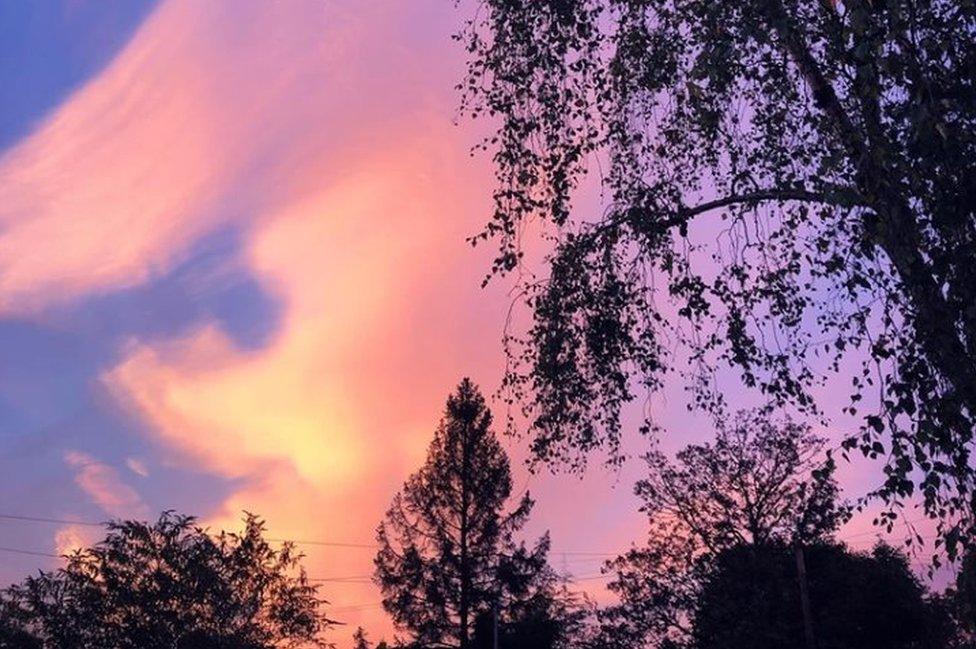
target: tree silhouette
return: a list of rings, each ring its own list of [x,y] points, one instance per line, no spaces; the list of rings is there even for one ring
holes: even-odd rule
[[[473,649],[495,649],[495,634],[497,629],[497,648],[502,649],[565,649],[571,647],[584,647],[591,634],[589,619],[591,613],[588,601],[571,593],[565,588],[552,586],[540,590],[530,597],[512,603],[502,618],[496,621],[490,613],[484,611],[476,619],[472,643]]]
[[[492,417],[475,384],[465,378],[447,401],[445,413],[429,447],[425,465],[408,479],[388,510],[376,536],[381,547],[375,559],[376,580],[383,592],[383,604],[399,628],[409,631],[419,646],[450,646],[469,647],[475,618],[498,606],[504,616],[512,603],[525,599],[546,585],[551,575],[546,563],[548,536],[543,536],[531,550],[513,540],[513,534],[523,526],[534,503],[526,493],[511,512],[503,512],[513,488],[508,458],[491,429]]]
[[[524,404],[532,425],[536,458],[581,467],[589,450],[602,446],[617,454],[622,407],[646,390],[660,388],[668,371],[680,372],[695,395],[695,405],[721,413],[725,401],[713,372],[728,366],[774,405],[789,404],[810,415],[822,415],[813,393],[833,371],[847,381],[852,363],[850,414],[864,416],[862,429],[849,445],[888,461],[880,496],[894,502],[920,493],[951,557],[974,532],[974,467],[970,460],[976,411],[976,53],[976,5],[966,0],[818,0],[690,0],[485,0],[459,36],[471,53],[462,106],[470,115],[488,115],[499,128],[486,141],[497,167],[496,210],[482,235],[501,244],[494,271],[506,272],[519,266],[527,233],[541,232],[548,246],[545,273],[519,272],[532,321],[525,335],[511,334],[510,397]],[[572,202],[589,170],[599,169],[607,205],[589,213]]]
[[[870,553],[853,553],[838,545],[816,544],[807,549],[807,565],[810,577],[811,606],[816,618],[817,646],[826,649],[944,649],[950,646],[951,630],[946,613],[937,600],[928,601],[925,590],[911,571],[906,557],[888,546],[879,545]],[[789,547],[777,542],[759,547],[739,545],[724,551],[718,556],[705,579],[695,610],[691,645],[697,649],[794,649],[803,645],[803,628],[793,553]]]
[[[59,649],[266,649],[281,647],[332,646],[321,639],[321,633],[333,624],[324,614],[315,586],[310,586],[300,565],[301,557],[289,543],[275,549],[263,538],[264,523],[254,515],[246,514],[243,534],[222,532],[214,537],[195,525],[194,518],[166,512],[154,524],[132,521],[108,522],[106,538],[98,544],[66,556],[66,566],[54,572],[43,572],[3,591],[0,647],[55,647]]]
[[[358,627],[353,636],[353,649],[371,649],[372,644],[368,641],[366,633],[362,627]]]
[[[40,633],[34,631],[32,623],[33,616],[14,598],[5,593],[0,599],[0,649],[45,649]]]
[[[957,642],[954,646],[960,649],[976,649],[976,550],[970,549],[960,563],[958,572],[954,585],[947,590],[944,598],[954,620],[957,638]]]
[[[648,475],[634,488],[649,519],[648,540],[643,547],[635,548],[607,565],[616,576],[608,587],[620,597],[620,603],[601,612],[607,646],[640,646],[649,641],[675,647],[690,646],[695,616],[705,583],[722,553],[738,547],[761,548],[771,544],[816,543],[829,537],[846,515],[846,508],[838,505],[832,462],[824,454],[823,440],[812,434],[809,427],[786,420],[776,422],[764,413],[742,412],[732,422],[719,428],[715,443],[687,446],[671,461],[658,451],[647,455]]]

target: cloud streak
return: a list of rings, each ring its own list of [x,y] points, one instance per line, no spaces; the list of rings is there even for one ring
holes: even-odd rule
[[[123,481],[116,470],[109,465],[99,461],[90,455],[79,451],[70,451],[65,454],[65,463],[75,470],[75,483],[91,500],[107,514],[114,518],[125,518],[146,519],[150,512],[137,491]]]
[[[196,239],[224,224],[249,219],[259,199],[248,193],[247,177],[276,149],[299,137],[290,126],[318,107],[336,67],[327,65],[342,48],[339,19],[318,2],[241,2],[228,6],[184,0],[169,0],[158,7],[104,72],[78,91],[29,137],[0,158],[0,313],[28,314],[87,296],[149,281],[177,263]],[[293,101],[303,91],[313,96],[311,104]]]
[[[243,262],[283,308],[280,327],[265,348],[242,351],[212,322],[186,337],[161,344],[134,343],[124,361],[104,377],[114,394],[140,418],[151,423],[154,434],[168,452],[219,475],[245,481],[246,486],[231,495],[213,519],[214,524],[235,525],[242,509],[265,513],[278,536],[372,540],[375,526],[399,480],[419,462],[445,393],[456,379],[460,358],[436,357],[438,344],[448,349],[467,317],[464,293],[478,283],[451,283],[446,277],[445,249],[466,253],[453,228],[442,227],[454,212],[472,208],[457,193],[435,184],[459,162],[450,148],[420,136],[391,137],[382,153],[348,154],[343,174],[313,174],[322,180],[260,219],[242,252]],[[311,556],[311,569],[321,574],[370,574],[371,555],[361,551],[350,557]],[[377,598],[369,585],[341,585],[343,602]],[[473,364],[485,367],[484,353],[469,352]],[[431,130],[420,117],[411,132]]]

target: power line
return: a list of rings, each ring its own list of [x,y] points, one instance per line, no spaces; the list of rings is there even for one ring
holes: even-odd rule
[[[0,513],[0,520],[42,523],[75,525],[93,527],[104,527],[107,523],[91,521],[20,515]],[[266,538],[270,542],[336,547],[370,549],[378,549],[379,545],[373,544],[339,542],[320,540],[301,540],[277,538]]]
[[[54,558],[62,558],[58,555],[45,552],[14,548],[4,547],[0,547],[0,551],[5,552],[24,555],[45,557]]]
[[[350,543],[316,540],[302,540],[275,538],[267,538],[266,541],[281,543],[290,543],[298,545],[308,545],[346,548],[365,549],[379,549],[380,546],[375,544]]]
[[[378,550],[380,545],[373,543],[342,542],[317,539],[300,539],[266,538],[270,542],[323,547]],[[87,520],[67,519],[5,513],[0,513],[0,520],[39,523],[74,525],[90,527],[104,527],[106,523]],[[616,552],[574,551],[562,551],[550,548],[550,556],[580,557],[573,562],[595,561],[601,558],[613,558],[625,553],[626,549]],[[846,541],[871,535],[880,537],[890,535],[883,530],[869,530],[836,537],[837,541]],[[0,551],[15,552],[55,558],[61,558],[51,553],[29,550],[19,551],[13,548],[0,548]],[[350,578],[337,578],[329,577],[310,580],[313,581],[325,581],[340,582],[352,579],[368,579],[370,576],[357,576]],[[928,519],[922,518],[904,521],[908,526]],[[915,533],[896,540],[903,541],[916,538]],[[927,540],[935,537],[927,535],[921,537]]]
[[[382,601],[368,603],[338,606],[334,606],[329,609],[329,614],[337,614],[357,612],[383,606]],[[585,581],[590,581],[604,579],[612,576],[606,573],[596,574],[586,575],[566,580],[569,583],[575,583]]]
[[[356,612],[379,607],[383,605],[382,601],[375,602],[372,602],[359,604],[347,605],[336,607],[332,607],[329,611],[330,614]]]
[[[373,543],[344,542],[314,539],[297,539],[275,538],[268,537],[266,541],[280,543],[292,543],[298,545],[303,545],[361,549],[379,549],[380,545]],[[0,513],[0,520],[57,524],[65,524],[95,527],[104,527],[107,523],[84,520],[78,520]],[[585,557],[613,557],[618,556],[618,552],[562,551],[555,549],[551,549],[549,554]]]
[[[879,530],[868,530],[862,532],[846,535],[842,537],[838,537],[838,540],[846,540],[865,536],[873,534],[879,535],[883,532]],[[912,525],[929,519],[922,517],[910,520],[901,521],[902,524],[907,525]]]
[[[310,578],[307,581],[321,583],[345,583],[361,585],[369,585],[373,583],[371,575],[353,575],[349,576],[322,577]],[[59,555],[47,552],[6,547],[0,546],[0,552],[5,552],[30,556],[61,559],[64,555]],[[587,581],[612,577],[612,573],[601,573],[569,578],[565,580],[568,583],[574,583],[582,581]]]
[[[361,584],[368,584],[372,583],[372,576],[368,575],[363,576],[345,577],[324,577],[308,578],[308,582],[329,583],[338,583]]]
[[[104,523],[89,521],[83,521],[64,519],[41,517],[28,516],[9,514],[0,514],[0,519],[29,522],[34,522],[58,524],[66,524],[95,527],[104,527]]]
[[[615,577],[617,575],[607,572],[609,573],[603,573],[587,575],[582,576],[569,578],[564,581],[571,584],[580,582],[585,581],[590,581],[602,579]]]

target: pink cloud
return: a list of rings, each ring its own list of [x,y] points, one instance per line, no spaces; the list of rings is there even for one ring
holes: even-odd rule
[[[58,529],[55,535],[55,552],[60,556],[69,555],[78,550],[88,547],[101,540],[101,531],[90,526],[72,525],[68,525]]]
[[[352,27],[320,2],[236,2],[231,6],[185,0],[167,0],[156,9],[105,71],[71,96],[27,138],[0,159],[0,312],[28,313],[90,294],[143,283],[172,267],[199,236],[224,224],[247,219],[255,210],[249,200],[260,202],[261,187],[248,194],[247,175],[289,137],[298,142],[289,153],[299,155],[301,138],[290,126],[322,108],[330,88],[336,87],[337,67],[332,65]],[[309,103],[293,101],[298,94],[308,95]]]
[[[93,502],[109,515],[116,518],[125,518],[146,519],[149,514],[147,507],[137,492],[122,480],[117,471],[109,465],[101,462],[88,454],[76,451],[70,451],[65,454],[65,463],[75,470],[75,482]]]
[[[0,311],[26,313],[152,280],[176,264],[202,235],[221,227],[237,227],[244,235],[236,265],[247,270],[281,308],[280,326],[261,350],[239,349],[216,323],[205,323],[188,335],[167,341],[131,340],[119,364],[102,378],[117,397],[144,424],[159,453],[179,465],[234,479],[238,486],[206,519],[216,526],[236,527],[243,508],[266,515],[274,536],[368,541],[395,488],[419,462],[448,391],[462,374],[498,374],[497,349],[482,342],[500,336],[504,299],[499,293],[478,293],[485,260],[463,243],[485,212],[485,167],[471,165],[466,150],[472,139],[451,125],[454,99],[450,80],[437,78],[443,92],[431,97],[419,82],[438,65],[439,48],[413,51],[389,36],[406,6],[321,3],[317,1],[220,5],[170,0],[158,8],[109,67],[57,110],[35,133],[0,160]],[[79,486],[110,515],[146,517],[145,505],[114,469],[75,452],[68,457]],[[389,628],[371,584],[327,583],[324,592],[350,621],[368,623],[376,635]],[[309,548],[308,570],[316,576],[370,574],[370,551]],[[69,529],[58,540],[65,548],[80,542]]]
[[[242,261],[282,306],[281,326],[264,348],[254,351],[239,350],[215,324],[204,326],[188,337],[160,344],[134,343],[123,361],[104,378],[113,391],[137,416],[149,422],[163,450],[199,468],[247,481],[209,520],[215,525],[234,526],[243,508],[266,515],[276,536],[369,541],[397,484],[419,463],[446,393],[463,371],[483,372],[498,360],[486,347],[454,351],[460,329],[478,324],[477,279],[475,263],[466,282],[448,279],[460,255],[469,254],[455,228],[443,226],[456,214],[475,209],[462,193],[439,184],[463,158],[463,153],[421,135],[392,138],[384,151],[347,155],[343,174],[311,174],[318,179],[269,214],[251,231]],[[309,556],[309,571],[318,575],[371,574],[372,553],[315,549]],[[328,584],[323,593],[339,605],[379,599],[374,586],[358,583]],[[349,612],[369,617],[371,628],[388,628],[381,610],[373,608]],[[421,117],[410,131],[423,134],[431,126]]]
[[[129,470],[139,476],[144,478],[149,477],[150,473],[145,463],[137,458],[131,457],[126,459],[125,463]]]

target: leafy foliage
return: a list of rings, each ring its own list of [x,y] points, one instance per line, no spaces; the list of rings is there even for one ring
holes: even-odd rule
[[[958,644],[953,646],[962,649],[976,649],[976,550],[969,550],[960,563],[960,568],[954,585],[948,589],[944,597],[946,604],[953,618],[958,634]]]
[[[294,548],[289,543],[276,550],[263,537],[264,525],[260,519],[248,513],[242,535],[224,532],[214,537],[195,525],[194,518],[165,512],[154,524],[126,520],[109,523],[107,536],[101,543],[66,556],[66,566],[52,573],[43,572],[5,590],[2,599],[2,646],[71,649],[162,649],[225,648],[269,649],[273,647],[328,646],[319,635],[333,623],[325,617],[314,586],[309,585]]]
[[[682,536],[697,536],[704,547],[713,552],[737,544],[761,545],[773,540],[789,541],[818,539],[834,530],[846,513],[846,509],[837,505],[838,489],[833,477],[834,464],[825,454],[825,440],[812,434],[810,427],[787,419],[776,421],[761,413],[746,411],[738,413],[731,422],[720,424],[714,443],[688,446],[678,454],[674,463],[658,451],[647,455],[648,476],[637,483],[635,490],[643,502],[642,510],[654,521],[662,521],[670,528],[679,528]]]
[[[365,630],[360,625],[353,634],[353,649],[371,649],[372,646],[367,637]]]
[[[582,468],[589,451],[602,447],[618,458],[622,410],[641,391],[660,389],[668,372],[683,375],[697,405],[722,418],[725,406],[715,373],[729,367],[774,406],[790,406],[811,417],[827,417],[813,395],[831,377],[851,380],[848,413],[864,420],[846,446],[887,460],[886,476],[877,494],[893,504],[920,493],[951,557],[974,532],[973,418],[976,410],[976,4],[969,0],[748,0],[485,0],[459,36],[470,54],[462,106],[469,114],[494,120],[498,131],[484,143],[493,152],[498,182],[494,213],[482,235],[500,243],[494,271],[504,273],[520,266],[526,233],[539,229],[549,246],[542,276],[519,272],[533,321],[525,335],[512,334],[508,396],[526,407],[536,459]],[[574,195],[592,169],[599,169],[606,209],[595,214],[574,208]]]
[[[558,587],[551,578],[550,583],[529,597],[512,602],[503,616],[498,619],[498,649],[567,649],[571,647],[585,647],[591,631],[588,624],[592,609],[587,601],[570,592],[564,587]],[[494,620],[490,613],[484,612],[476,619],[471,646],[477,649],[494,649]]]
[[[951,628],[939,601],[928,599],[924,588],[913,574],[905,556],[888,546],[880,545],[870,553],[853,553],[841,546],[817,544],[805,550],[809,580],[811,607],[814,612],[817,646],[826,649],[945,649],[951,640]],[[704,583],[694,619],[693,646],[697,649],[792,649],[803,646],[803,628],[792,549],[779,542],[761,547],[737,546],[720,554]]]
[[[477,387],[465,378],[448,400],[444,416],[435,433],[424,466],[411,476],[394,499],[376,536],[381,547],[375,559],[376,579],[384,594],[383,605],[398,626],[412,633],[417,645],[469,647],[475,619],[498,605],[506,617],[526,600],[550,587],[553,578],[546,562],[549,544],[547,535],[530,548],[512,538],[524,524],[534,503],[526,493],[511,512],[504,511],[513,487],[508,457],[491,429],[492,417]]]
[[[619,596],[621,603],[602,612],[607,646],[644,646],[645,642],[677,647],[688,646],[693,636],[693,626],[705,586],[721,556],[735,548],[764,548],[770,545],[784,546],[794,542],[819,542],[829,538],[846,514],[846,508],[838,505],[832,462],[824,462],[823,440],[811,434],[809,427],[788,421],[776,422],[759,413],[741,413],[729,426],[720,428],[713,444],[691,445],[679,452],[673,462],[657,452],[648,455],[648,477],[638,483],[635,490],[650,520],[646,546],[633,549],[610,563],[607,568],[617,574],[608,587]]]

